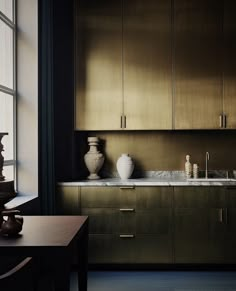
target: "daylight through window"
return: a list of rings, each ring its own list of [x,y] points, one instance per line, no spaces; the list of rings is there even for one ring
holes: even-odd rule
[[[15,146],[16,142],[16,68],[16,35],[15,12],[15,0],[0,0],[0,132],[5,132],[9,134],[3,137],[2,142],[4,149],[3,155],[4,157],[4,165],[3,174],[6,179],[15,180],[16,152]]]

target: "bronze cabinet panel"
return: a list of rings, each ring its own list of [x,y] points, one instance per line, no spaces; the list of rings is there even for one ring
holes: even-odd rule
[[[89,217],[89,233],[92,234],[111,234],[119,231],[119,218],[118,216],[119,214],[115,209],[111,208],[81,208],[81,215],[88,215]]]
[[[77,186],[57,186],[56,195],[56,204],[57,212],[58,214],[73,215],[79,215],[80,213],[79,202],[80,188]]]
[[[172,103],[171,70],[172,70],[171,59],[171,0],[149,0],[148,2],[144,0],[130,0],[124,2],[124,22],[123,26],[124,32],[123,48],[124,60],[124,113],[126,117],[126,129],[138,129],[142,130],[149,129],[172,129]]]
[[[175,257],[175,263],[207,263],[208,261],[209,242],[208,225],[208,209],[202,208],[176,208],[174,214],[174,218],[175,224],[174,235]]]
[[[77,6],[76,13],[76,54],[76,71],[75,82],[76,86],[75,99],[75,128],[79,130],[109,130],[120,129],[120,118],[123,112],[122,103],[122,4],[122,0],[111,1],[99,0],[99,2],[93,1],[76,1]]]
[[[236,47],[236,26],[235,17],[236,5],[236,1],[232,0],[224,1],[224,27],[223,25],[224,33],[224,66],[223,70],[224,74],[224,90],[223,95],[224,106],[223,110],[226,116],[226,128],[231,128],[236,129],[236,97],[235,99],[236,93],[236,53],[235,55]]]
[[[227,194],[224,187],[214,187],[174,187],[174,213],[175,263],[226,263],[226,254],[227,216],[226,218]]]
[[[219,121],[219,117],[222,112],[222,61],[222,41],[223,37],[222,32],[222,1],[218,0],[174,0],[174,42],[175,52],[174,56],[175,68],[175,98],[175,106],[174,110],[175,114],[175,129],[218,129],[220,126]]]
[[[172,263],[172,255],[171,242],[169,238],[165,236],[151,235],[136,235],[131,238],[131,237],[122,238],[117,235],[101,235],[91,234],[89,237],[89,263],[97,263],[99,264],[104,263],[123,264],[148,263],[146,264],[155,263]]]
[[[171,237],[172,229],[172,209],[170,208],[158,208],[154,210],[156,211],[137,211],[136,216],[136,233],[139,234],[154,234],[165,235]]]
[[[197,187],[194,186],[190,187],[174,187],[174,207],[177,208],[206,208],[208,204],[208,196],[206,191],[206,187]]]
[[[158,208],[165,208],[172,207],[172,201],[173,187],[167,187],[137,187],[136,189],[137,209],[146,210],[150,210]]]
[[[100,263],[98,264],[107,263],[111,263],[112,259],[114,255],[114,245],[113,236],[109,234],[89,234],[88,249],[88,263],[93,264]]]
[[[135,191],[135,189],[122,189],[118,187],[109,187],[103,186],[105,187],[81,187],[81,207],[85,208],[92,207],[98,208],[99,207],[114,207],[112,208],[121,207],[134,207],[136,202]]]

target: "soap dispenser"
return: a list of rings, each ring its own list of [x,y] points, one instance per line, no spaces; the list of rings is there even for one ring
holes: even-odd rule
[[[186,155],[185,170],[185,174],[187,179],[190,178],[191,178],[192,172],[192,166],[190,162],[190,155]]]

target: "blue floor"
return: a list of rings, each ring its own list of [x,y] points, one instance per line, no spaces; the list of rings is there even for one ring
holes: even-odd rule
[[[130,272],[118,271],[117,272],[111,271],[104,272],[95,271],[89,272],[88,279],[88,291],[150,291],[154,290],[163,291],[236,291],[236,272],[228,271],[229,272],[200,271],[196,272],[190,271],[189,272],[183,271],[148,271],[144,272],[140,271],[135,272],[131,271]],[[72,291],[77,291],[76,287],[77,283],[75,277],[75,273],[72,276]]]

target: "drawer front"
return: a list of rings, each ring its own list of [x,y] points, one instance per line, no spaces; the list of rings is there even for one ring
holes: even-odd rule
[[[82,208],[81,210],[81,214],[84,215],[88,215],[89,217],[89,233],[92,234],[110,234],[115,233],[119,231],[119,213],[115,209],[109,208]]]
[[[207,187],[174,187],[174,207],[177,208],[204,208],[208,206],[208,202]]]
[[[105,207],[113,207],[111,208],[118,207],[134,207],[136,202],[135,189],[136,188],[116,187],[81,187],[81,207],[83,208],[96,207],[94,208]]]
[[[172,218],[171,220],[172,215],[172,211],[171,208],[160,208],[155,211],[137,211],[136,216],[136,233],[139,234],[154,234],[171,236]]]
[[[136,189],[137,209],[152,210],[152,209],[161,208],[167,208],[172,206],[172,201],[173,187],[138,187]]]
[[[123,264],[142,263],[148,264],[155,263],[172,263],[172,251],[171,242],[166,236],[150,235],[134,235],[130,234],[130,236],[122,237],[115,235],[89,235],[89,263],[96,263],[100,264],[105,263]]]
[[[90,220],[89,223],[89,234],[125,234],[130,232],[134,233],[135,231],[136,218],[134,208],[130,209],[130,208],[119,209],[111,208],[81,208],[81,215],[88,215]]]

